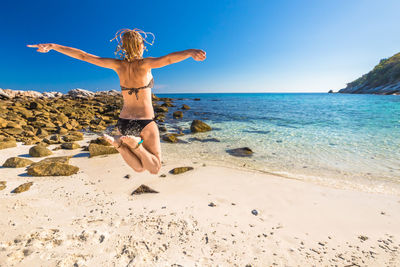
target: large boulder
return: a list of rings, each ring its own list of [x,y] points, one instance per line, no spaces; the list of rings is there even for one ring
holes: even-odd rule
[[[34,163],[33,161],[28,159],[16,157],[10,157],[12,158],[8,158],[2,166],[5,167],[14,168],[18,168],[25,167]]]
[[[59,161],[50,162],[42,161],[44,162],[39,162],[31,165],[28,169],[27,171],[28,175],[37,176],[68,176],[74,174],[76,174],[79,170],[79,168],[75,166],[70,165],[66,163],[63,163]]]
[[[110,154],[119,153],[117,149],[114,147],[110,146],[106,146],[93,143],[91,143],[88,148],[89,149],[90,157],[101,155],[105,155]]]
[[[0,142],[0,149],[3,149],[15,147],[17,146],[16,143],[16,141],[11,140],[9,141],[4,141]]]
[[[30,156],[35,157],[42,157],[47,156],[52,154],[52,152],[44,146],[42,145],[37,145],[35,146],[30,148],[29,153]]]
[[[190,128],[191,130],[191,132],[203,132],[210,131],[212,129],[209,125],[204,122],[200,120],[193,120]]]

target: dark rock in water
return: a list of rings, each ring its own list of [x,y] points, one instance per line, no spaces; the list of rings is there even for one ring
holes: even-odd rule
[[[10,159],[9,157],[3,165],[3,167],[16,168],[25,167],[35,162],[32,162],[34,161],[28,159],[16,157],[11,157]]]
[[[6,188],[6,181],[0,181],[0,190],[2,190]]]
[[[192,133],[193,131],[194,133],[199,132],[203,132],[210,131],[212,128],[207,124],[200,120],[193,120],[190,128]]]
[[[163,140],[167,142],[174,143],[178,142],[178,139],[175,134],[167,134],[162,136],[162,140]]]
[[[220,140],[216,138],[211,138],[203,139],[196,137],[192,137],[194,138],[190,138],[189,141],[193,141],[208,142],[220,142]]]
[[[168,112],[168,108],[163,106],[157,106],[159,107],[155,107],[154,110],[154,111],[158,113],[159,112]]]
[[[258,211],[254,209],[250,212],[254,215],[257,216],[258,215]]]
[[[75,149],[80,148],[80,145],[74,142],[69,142],[71,143],[63,143],[61,146],[62,149],[66,149],[71,150]]]
[[[91,145],[90,143],[88,150],[89,148],[90,157],[101,155],[112,154],[119,153],[117,149],[116,148],[112,146],[108,146],[100,145],[92,143]]]
[[[199,101],[200,101],[200,98],[195,98],[192,100]]]
[[[29,153],[30,156],[35,157],[42,157],[50,155],[52,155],[52,152],[44,146],[42,145],[37,145],[35,146],[30,148]]]
[[[248,147],[241,147],[243,148],[239,148],[226,150],[226,152],[233,156],[244,157],[248,157],[252,155],[253,153],[253,151]]]
[[[166,132],[167,130],[168,129],[164,126],[159,126],[159,131],[162,132]]]
[[[183,104],[181,108],[181,109],[185,110],[189,110],[190,108],[188,105],[184,104]]]
[[[177,111],[173,112],[173,117],[176,118],[182,118],[183,116],[183,112],[181,111]]]
[[[329,90],[328,93],[333,93],[333,90]]]
[[[0,149],[3,149],[15,147],[17,146],[16,143],[16,141],[4,141],[0,142]]]
[[[29,183],[25,183],[18,186],[18,187],[11,191],[11,193],[19,193],[29,190],[33,183],[34,182],[27,182]]]
[[[159,193],[159,192],[143,184],[141,185],[135,190],[130,194],[132,195],[137,195],[145,193]]]
[[[188,166],[184,166],[186,167],[180,167],[174,168],[168,172],[172,173],[170,174],[180,174],[190,170],[192,170],[195,168]]]
[[[28,175],[37,176],[68,176],[74,174],[76,174],[79,170],[79,168],[65,163],[57,162],[38,162],[40,163],[33,164],[29,167],[27,171]]]
[[[211,201],[208,205],[208,206],[213,207],[217,206],[212,202]]]
[[[163,107],[174,107],[176,106],[169,102],[164,102],[164,103],[160,105]]]

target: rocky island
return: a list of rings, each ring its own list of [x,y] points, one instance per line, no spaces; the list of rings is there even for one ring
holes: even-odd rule
[[[338,93],[363,94],[371,94],[394,95],[400,95],[400,53],[398,53],[387,59],[381,59],[378,65],[375,66],[373,70],[352,82],[347,84],[347,87],[338,91]]]

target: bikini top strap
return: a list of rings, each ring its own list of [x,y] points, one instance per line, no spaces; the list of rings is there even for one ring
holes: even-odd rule
[[[148,87],[152,88],[154,84],[154,79],[153,77],[147,86],[143,86],[138,88],[128,88],[121,86],[121,90],[129,90],[128,94],[131,95],[134,91],[137,99],[138,99],[138,93],[140,89],[150,88]]]

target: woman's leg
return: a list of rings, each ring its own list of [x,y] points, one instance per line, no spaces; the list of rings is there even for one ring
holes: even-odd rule
[[[143,166],[141,161],[136,154],[132,152],[130,148],[127,145],[123,144],[121,145],[122,140],[119,138],[122,136],[118,136],[112,137],[108,135],[104,134],[104,138],[117,149],[127,164],[133,169],[137,172],[142,172],[146,169]]]
[[[143,165],[143,168],[147,170],[152,174],[157,174],[161,167],[161,163],[158,157],[157,157],[146,149],[143,145],[141,145],[137,148],[135,148],[138,143],[141,139],[140,137],[132,136],[122,136],[121,138],[126,145],[130,147],[132,152],[137,155],[137,156],[141,161]]]

